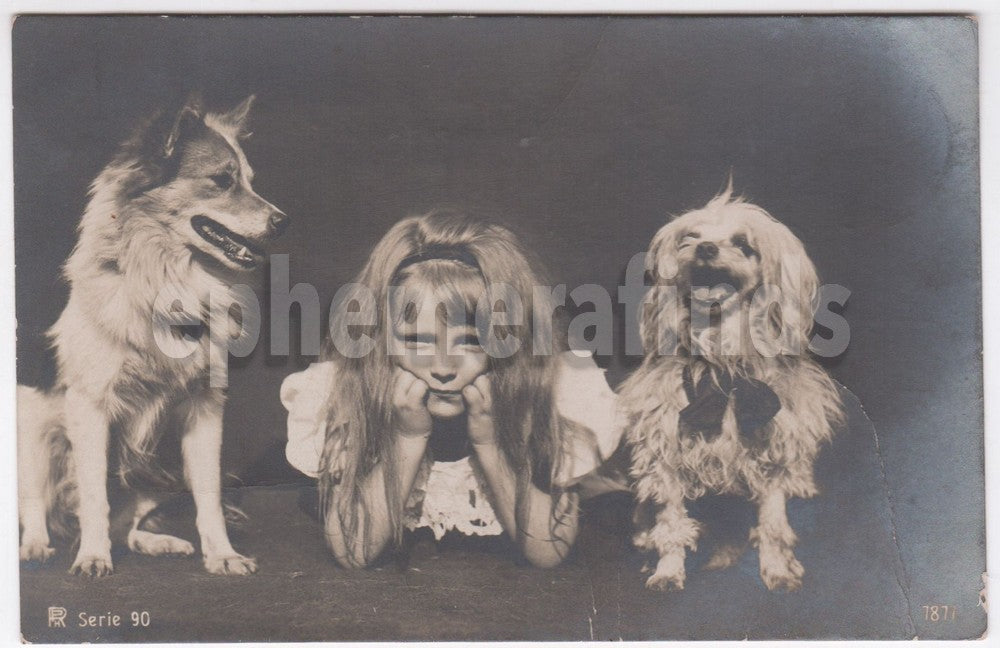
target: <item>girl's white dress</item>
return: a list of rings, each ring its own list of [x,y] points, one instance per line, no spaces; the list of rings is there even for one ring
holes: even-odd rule
[[[561,354],[555,394],[556,406],[561,416],[577,424],[566,428],[571,432],[564,440],[564,455],[552,483],[562,488],[573,486],[593,474],[618,447],[623,430],[615,396],[601,370],[588,352],[568,351]],[[408,528],[429,527],[438,539],[451,529],[470,535],[500,535],[503,530],[489,502],[488,487],[474,457],[468,456],[456,461],[424,461],[406,506],[404,522]],[[281,401],[289,413],[286,457],[292,466],[310,477],[318,477],[321,456],[326,438],[327,412],[327,397],[334,380],[334,362],[318,362],[303,371],[289,375],[283,382],[280,393]]]

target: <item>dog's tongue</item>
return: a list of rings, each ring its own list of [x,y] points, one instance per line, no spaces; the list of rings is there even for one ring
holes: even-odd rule
[[[733,294],[734,290],[731,286],[722,284],[711,287],[701,286],[694,287],[692,291],[692,296],[695,301],[706,303],[719,302],[723,301]]]

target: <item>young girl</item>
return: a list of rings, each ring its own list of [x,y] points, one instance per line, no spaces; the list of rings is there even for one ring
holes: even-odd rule
[[[558,324],[534,322],[535,315],[552,316],[540,270],[510,230],[450,212],[436,212],[398,222],[377,245],[349,292],[334,310],[324,360],[288,377],[281,388],[281,400],[289,412],[287,458],[299,470],[318,479],[327,542],[339,564],[352,567],[367,565],[391,543],[399,544],[403,528],[429,527],[439,540],[449,529],[472,535],[510,535],[534,566],[555,566],[566,556],[576,537],[579,483],[616,449],[620,436],[615,397],[590,355],[567,351]]]

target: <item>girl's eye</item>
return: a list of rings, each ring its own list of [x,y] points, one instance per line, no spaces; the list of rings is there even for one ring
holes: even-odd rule
[[[456,341],[456,344],[461,346],[464,349],[470,352],[478,353],[483,351],[479,336],[475,332],[460,336]]]
[[[460,355],[468,353],[478,353],[483,351],[478,336],[474,335],[463,335],[455,338],[452,343],[452,350],[450,353],[454,355]]]
[[[428,348],[433,345],[433,341],[418,335],[408,334],[402,336],[403,346],[408,349],[419,350],[423,350]]]
[[[219,188],[224,190],[230,188],[234,181],[232,175],[228,173],[221,173],[210,176],[210,180]]]
[[[406,352],[416,356],[423,357],[436,356],[438,353],[436,345],[420,341],[405,341],[403,345]]]

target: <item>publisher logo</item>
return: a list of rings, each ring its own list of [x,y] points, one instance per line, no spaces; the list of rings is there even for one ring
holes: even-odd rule
[[[48,607],[48,627],[53,628],[66,628],[66,618],[67,612],[66,608],[60,607]]]

